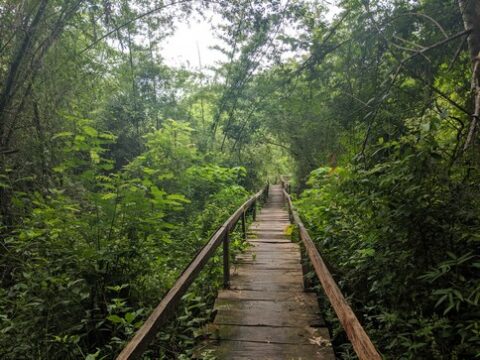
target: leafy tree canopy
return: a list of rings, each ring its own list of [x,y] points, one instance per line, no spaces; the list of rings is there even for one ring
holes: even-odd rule
[[[480,356],[479,275],[480,191],[479,187],[480,41],[480,4],[472,0],[340,0],[333,18],[326,1],[255,1],[35,0],[5,0],[0,2],[0,357],[7,359],[113,359],[216,228],[252,193],[268,181],[277,182],[280,175],[288,176],[296,194],[296,203],[318,246],[374,342],[387,359],[472,359]],[[199,338],[220,281],[220,257],[215,257],[184,299],[178,317],[160,332],[145,358],[189,358]],[[223,19],[212,29],[222,42],[217,48],[226,60],[208,71],[169,67],[161,57],[160,44],[175,31],[175,20],[216,12]],[[325,306],[324,312],[332,331],[338,357],[350,360],[352,351],[330,308]],[[233,252],[242,251],[243,243],[233,236]]]

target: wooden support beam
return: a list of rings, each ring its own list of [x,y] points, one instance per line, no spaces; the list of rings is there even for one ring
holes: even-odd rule
[[[246,241],[247,239],[246,222],[246,212],[244,209],[242,217],[242,230],[243,240]]]
[[[224,236],[223,243],[223,286],[224,290],[229,288],[230,280],[230,263],[229,242],[229,235],[227,231]]]

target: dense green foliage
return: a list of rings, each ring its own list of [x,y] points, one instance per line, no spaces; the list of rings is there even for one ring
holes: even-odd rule
[[[3,265],[11,267],[6,282],[12,284],[2,291],[0,305],[2,316],[2,335],[1,340],[2,358],[23,358],[27,354],[33,354],[35,358],[49,358],[53,352],[60,358],[77,358],[100,349],[99,356],[103,356],[116,349],[140,325],[139,321],[165,292],[201,245],[216,228],[249,194],[238,184],[245,175],[243,168],[224,168],[201,159],[191,141],[191,129],[174,121],[147,136],[145,152],[133,160],[119,173],[106,172],[113,164],[101,157],[107,148],[106,142],[115,141],[111,136],[97,132],[84,121],[78,120],[76,132],[65,132],[57,134],[55,141],[62,141],[66,157],[54,170],[58,173],[60,188],[50,188],[48,194],[35,193],[31,195],[17,192],[14,199],[18,205],[31,207],[31,215],[4,239],[8,251],[2,260]],[[198,290],[209,295],[216,285],[214,273]]]
[[[480,357],[480,237],[480,213],[478,112],[480,105],[480,60],[474,60],[480,49],[480,11],[475,0],[341,0],[335,16],[322,1],[186,1],[172,2],[137,0],[0,0],[0,359],[113,359],[208,238],[239,204],[268,180],[273,181],[280,175],[290,175],[299,210],[336,278],[379,350],[388,359],[470,359]],[[207,320],[220,280],[220,259],[214,256],[185,297],[173,321],[163,328],[144,358],[189,358]],[[161,57],[161,42],[175,30],[175,20],[214,12],[222,19],[212,29],[222,41],[218,49],[226,61],[207,71],[168,67]],[[338,356],[347,360],[354,355],[330,308],[325,306]],[[242,251],[243,243],[234,235],[233,252]]]
[[[312,172],[308,184],[312,188],[303,192],[298,204],[309,228],[345,292],[367,326],[367,331],[375,340],[378,347],[393,358],[476,358],[480,346],[478,312],[480,297],[478,278],[480,263],[477,254],[479,244],[480,210],[475,181],[465,181],[461,174],[448,173],[448,159],[442,159],[439,146],[430,134],[422,139],[418,129],[411,129],[412,133],[394,141],[378,146],[391,154],[383,162],[366,169],[356,167],[338,168],[321,168]]]

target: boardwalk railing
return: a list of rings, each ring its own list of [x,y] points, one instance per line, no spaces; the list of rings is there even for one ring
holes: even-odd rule
[[[163,298],[131,340],[119,355],[116,360],[125,360],[136,359],[143,353],[150,342],[152,341],[160,326],[164,324],[173,314],[182,297],[208,261],[212,257],[219,246],[223,243],[223,257],[224,287],[228,289],[230,280],[230,271],[229,234],[235,227],[240,219],[242,223],[242,229],[244,238],[246,238],[246,215],[250,211],[254,219],[256,215],[256,203],[263,196],[268,194],[268,185],[253,196],[234,212],[231,216],[215,233],[182,273],[173,286]]]
[[[358,320],[333,278],[325,263],[320,255],[294,207],[290,196],[286,189],[290,188],[286,181],[282,178],[282,184],[284,195],[286,199],[291,219],[298,228],[303,245],[318,278],[324,290],[351,343],[357,355],[360,360],[380,360],[382,359],[378,352]]]

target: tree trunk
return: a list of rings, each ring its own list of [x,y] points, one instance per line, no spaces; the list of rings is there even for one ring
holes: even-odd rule
[[[463,20],[465,29],[472,31],[468,39],[468,44],[472,60],[473,62],[477,58],[480,52],[480,0],[459,0],[459,4],[462,15]]]
[[[15,81],[23,61],[27,54],[27,52],[32,43],[32,39],[39,24],[45,13],[47,2],[46,0],[42,0],[38,6],[36,14],[27,30],[25,32],[23,39],[19,44],[14,55],[9,67],[1,94],[0,95],[0,133],[2,145],[4,140],[5,122],[6,112],[8,109],[10,101],[12,98],[15,91]]]
[[[472,76],[473,107],[472,119],[466,141],[465,140],[464,150],[466,150],[472,142],[474,138],[480,114],[480,0],[458,0],[464,24],[465,30],[471,30],[468,39],[468,45],[472,62],[472,67],[473,71]]]

